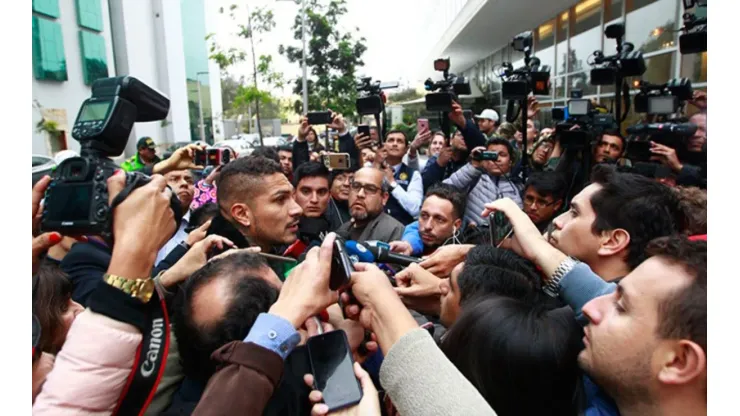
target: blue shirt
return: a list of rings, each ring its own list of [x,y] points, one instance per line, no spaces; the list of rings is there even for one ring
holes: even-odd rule
[[[284,360],[294,350],[301,340],[300,334],[296,330],[290,322],[278,316],[267,313],[260,313],[252,327],[244,342],[251,342],[277,353]]]
[[[407,242],[411,245],[412,249],[412,256],[418,256],[422,254],[424,250],[423,242],[419,234],[418,229],[419,225],[418,220],[409,224],[405,227],[403,235],[402,240]]]

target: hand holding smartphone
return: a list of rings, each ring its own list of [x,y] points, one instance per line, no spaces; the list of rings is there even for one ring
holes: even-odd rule
[[[503,241],[511,235],[513,231],[512,225],[504,213],[499,211],[489,215],[489,229],[491,244],[496,247],[499,247]]]
[[[307,346],[314,382],[314,388],[322,393],[323,401],[328,407],[330,412],[356,405],[362,400],[363,394],[362,388],[354,373],[352,355],[346,334],[343,330],[336,330],[309,338],[307,342]]]

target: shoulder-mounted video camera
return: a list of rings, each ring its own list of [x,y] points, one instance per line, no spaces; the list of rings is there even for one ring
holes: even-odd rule
[[[614,85],[618,77],[620,78],[643,75],[646,70],[646,65],[642,54],[639,50],[635,50],[634,45],[628,42],[623,42],[623,38],[625,31],[623,23],[615,23],[605,27],[605,36],[610,39],[615,39],[617,42],[617,53],[610,56],[604,56],[603,52],[599,50],[595,51],[592,55],[590,65],[595,67],[590,71],[591,85]]]
[[[683,33],[679,37],[679,49],[681,54],[688,54],[699,53],[707,51],[707,17],[697,17],[695,13],[685,12],[683,16],[683,20],[684,26],[680,29]],[[684,8],[687,11],[695,6],[706,8],[706,0],[683,0]]]
[[[53,172],[45,196],[41,224],[42,232],[55,231],[68,235],[99,235],[110,239],[110,208],[108,204],[107,180],[118,168],[110,157],[120,155],[124,150],[134,123],[162,120],[167,117],[170,102],[168,98],[130,75],[96,80],[92,87],[92,96],[83,102],[72,129],[72,135],[81,145],[80,157],[67,158]],[[146,175],[127,173],[127,193],[149,181]],[[179,202],[173,193],[173,203],[179,207]]]
[[[394,88],[397,88],[399,84],[397,81],[383,83],[379,80],[371,83],[372,77],[363,77],[356,83],[356,89],[360,96],[356,101],[356,108],[359,116],[381,114],[385,108],[386,96],[382,90]]]
[[[525,65],[520,68],[514,69],[512,64],[507,62],[502,65],[503,69],[499,75],[504,81],[502,84],[502,98],[508,100],[526,100],[528,95],[531,93],[535,95],[550,95],[550,67],[547,65],[540,65],[540,59],[530,55],[532,51],[532,31],[527,31],[516,36],[510,44],[516,50],[525,53]]]
[[[438,59],[434,61],[434,69],[443,73],[443,79],[435,82],[430,77],[424,82],[425,90],[430,91],[425,97],[426,108],[428,111],[441,112],[448,112],[452,111],[452,101],[458,101],[459,95],[471,95],[471,90],[470,85],[466,78],[449,72],[450,64],[449,58],[445,59]]]
[[[677,113],[681,111],[687,101],[691,99],[693,95],[693,91],[691,83],[688,78],[677,78],[670,80],[664,84],[652,84],[646,81],[635,81],[634,86],[641,91],[634,98],[634,110],[638,113],[646,113],[650,115],[669,115]]]
[[[605,107],[594,105],[591,100],[582,98],[582,92],[574,89],[571,93],[571,98],[568,102],[567,113],[567,118],[564,117],[565,109],[553,110],[553,118],[557,120],[562,120],[556,126],[555,133],[559,138],[561,146],[566,149],[571,149],[578,150],[588,148],[593,141],[601,134],[609,130],[617,129],[617,124],[613,115],[609,113]],[[572,129],[577,126],[577,129]]]

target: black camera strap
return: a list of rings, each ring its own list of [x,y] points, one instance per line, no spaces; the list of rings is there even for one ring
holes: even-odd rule
[[[136,352],[133,367],[113,415],[143,415],[153,399],[159,383],[164,373],[170,342],[169,318],[164,298],[156,290],[151,299],[145,306],[148,316],[146,329],[142,332],[143,338]]]

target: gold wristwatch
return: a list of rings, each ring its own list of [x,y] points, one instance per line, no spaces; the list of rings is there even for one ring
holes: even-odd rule
[[[116,288],[133,297],[138,299],[144,303],[148,303],[154,293],[155,285],[153,278],[139,279],[129,279],[105,273],[104,277],[104,281],[108,284]]]

